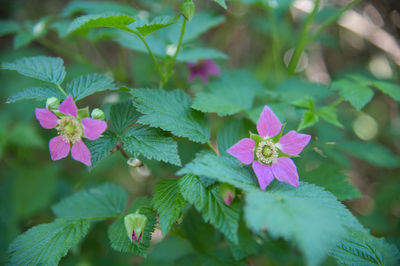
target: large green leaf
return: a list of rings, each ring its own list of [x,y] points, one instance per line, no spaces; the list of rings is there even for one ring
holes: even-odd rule
[[[138,123],[149,125],[153,127],[158,127],[171,132],[177,136],[186,137],[193,141],[203,143],[207,142],[209,139],[209,129],[206,118],[201,113],[190,108],[192,100],[189,96],[181,90],[166,91],[161,89],[136,89],[131,92],[135,97],[134,104],[139,112],[145,114],[139,118]]]
[[[158,182],[155,186],[153,192],[154,195],[152,201],[154,208],[158,211],[161,228],[164,236],[166,235],[170,229],[173,223],[179,218],[186,203],[179,190],[179,179],[167,179]]]
[[[69,33],[83,29],[86,29],[96,27],[108,27],[120,29],[126,29],[127,26],[136,20],[133,16],[123,14],[115,13],[104,13],[102,14],[96,14],[84,15],[74,19],[68,29]]]
[[[17,60],[13,62],[6,62],[2,64],[2,69],[14,70],[23,75],[58,85],[62,83],[66,74],[62,59],[45,56],[37,56],[33,57],[27,57]]]
[[[83,75],[76,78],[67,84],[65,89],[67,93],[72,95],[76,99],[74,100],[79,100],[90,95],[101,91],[108,90],[112,90],[117,89],[113,83],[113,79],[109,77],[99,74],[95,73],[93,74]]]
[[[217,181],[228,183],[240,189],[249,190],[253,189],[257,187],[254,175],[245,167],[241,167],[239,161],[233,158],[224,156],[218,156],[213,154],[207,153],[199,153],[193,161],[186,165],[176,173],[180,175],[185,174],[192,173],[199,176],[205,176],[219,180]]]
[[[15,94],[11,96],[7,99],[7,103],[12,103],[21,100],[31,99],[40,100],[45,100],[50,97],[55,97],[61,99],[65,97],[65,96],[58,88],[47,86],[42,86],[40,87],[34,87],[26,89]]]
[[[355,108],[359,110],[363,108],[372,98],[374,94],[373,90],[364,82],[358,79],[354,79],[350,77],[349,78],[337,80],[332,83],[331,88],[338,91],[341,96],[346,100],[350,102]]]
[[[252,106],[253,101],[256,89],[262,86],[249,73],[242,71],[225,71],[221,77],[208,85],[210,92],[202,92],[197,94],[192,106],[195,109],[205,112],[215,112],[221,116],[234,114],[242,111],[249,110]]]
[[[362,228],[355,219],[343,205],[337,201],[333,195],[314,185],[301,182],[298,188],[282,183],[275,182],[269,186],[268,191],[264,192],[255,189],[246,195],[245,217],[246,221],[252,230],[259,233],[266,229],[271,236],[275,238],[282,237],[287,240],[290,240],[297,244],[299,248],[305,256],[306,261],[308,265],[316,265],[322,262],[328,253],[346,234],[345,225]]]
[[[126,101],[124,102],[120,102],[112,105],[110,112],[110,119],[114,129],[115,130],[117,134],[122,134],[124,130],[133,125],[139,117],[140,115],[136,110],[131,101]]]
[[[93,141],[87,140],[85,139],[84,141],[89,150],[91,154],[91,166],[92,168],[97,166],[105,157],[107,157],[117,144],[118,140],[117,136],[112,132],[110,131],[105,131],[101,137]]]
[[[229,156],[226,151],[240,140],[244,138],[249,137],[249,131],[254,127],[249,121],[242,119],[230,119],[217,131],[217,138],[218,150],[220,154]]]
[[[16,238],[9,246],[9,252],[11,255],[9,263],[12,265],[57,265],[62,257],[66,255],[71,248],[76,246],[89,230],[90,224],[87,220],[75,220],[60,218],[51,223],[35,226]]]
[[[124,189],[110,183],[107,183],[100,186],[85,190],[80,191],[69,197],[64,199],[51,208],[57,217],[75,217],[80,219],[89,217],[93,219],[97,218],[100,220],[120,215],[126,207],[128,196]]]
[[[176,141],[165,132],[159,129],[147,127],[148,126],[136,126],[127,130],[121,138],[124,144],[124,148],[129,152],[135,157],[142,155],[147,158],[162,161],[180,166],[181,162],[178,154],[177,145]]]
[[[145,36],[158,30],[169,26],[177,22],[177,17],[165,16],[158,16],[160,17],[156,17],[149,22],[141,20],[138,20],[133,23],[128,26],[141,34],[143,36]]]
[[[154,213],[151,208],[151,201],[147,198],[137,198],[134,202],[129,208],[126,212],[126,214],[134,213],[137,211],[146,216],[148,220],[145,228],[140,242],[138,243],[135,241],[131,241],[126,231],[124,223],[124,217],[122,217],[111,224],[108,229],[108,237],[110,241],[111,247],[115,250],[120,252],[129,253],[142,256],[146,256],[146,252],[150,244],[151,236],[155,225],[157,221]]]
[[[78,13],[93,14],[98,14],[108,12],[116,12],[131,15],[137,14],[137,11],[130,5],[125,5],[117,2],[99,1],[94,2],[84,1],[73,1],[69,2],[62,12],[61,15],[65,17],[72,16]]]
[[[189,174],[183,177],[179,182],[180,190],[184,199],[185,199],[195,207],[202,215],[205,221],[210,223],[216,226],[218,230],[222,232],[226,237],[226,238],[235,243],[238,243],[238,238],[237,233],[239,220],[240,208],[239,204],[232,204],[229,206],[226,205],[220,196],[218,187],[213,187],[205,189],[197,177]]]

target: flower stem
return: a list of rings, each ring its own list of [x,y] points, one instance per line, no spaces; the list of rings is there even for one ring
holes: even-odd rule
[[[57,87],[64,95],[68,97],[68,95],[62,87],[58,84],[56,85]]]
[[[208,141],[207,144],[216,155],[219,155],[218,151],[214,148],[210,141]]]
[[[300,39],[291,59],[288,68],[288,72],[289,76],[294,74],[299,61],[301,57],[302,53],[308,42],[308,35],[312,25],[312,23],[316,14],[317,13],[320,2],[320,0],[315,0],[314,3],[314,7],[312,11],[307,18],[304,26],[302,30]]]

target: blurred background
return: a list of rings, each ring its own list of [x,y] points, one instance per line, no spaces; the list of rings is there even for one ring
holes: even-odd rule
[[[132,199],[144,195],[151,196],[154,185],[158,180],[173,176],[177,168],[171,165],[143,159],[145,166],[140,168],[129,168],[124,157],[117,153],[109,157],[92,171],[68,158],[53,163],[50,159],[46,143],[54,133],[41,128],[34,117],[34,107],[44,107],[43,102],[27,101],[5,104],[9,96],[25,88],[35,86],[36,82],[14,72],[1,70],[0,78],[0,264],[7,262],[7,245],[20,233],[35,225],[51,221],[53,217],[50,205],[78,190],[108,181],[121,185],[130,193]],[[399,159],[394,155],[400,155],[400,116],[398,102],[377,91],[373,100],[359,112],[344,102],[339,109],[339,119],[345,127],[340,129],[321,122],[310,130],[320,143],[340,142],[349,139],[375,143],[369,155],[360,155],[356,146],[346,146],[336,153],[328,155],[333,173],[346,176],[361,193],[361,198],[344,202],[374,235],[386,237],[400,248],[400,178]],[[117,84],[133,88],[157,86],[158,78],[150,57],[116,42],[114,33],[104,31],[94,35],[63,37],[65,26],[73,17],[92,10],[75,10],[69,0],[1,0],[0,9],[1,21],[12,21],[20,25],[20,30],[7,32],[0,22],[0,62],[11,61],[25,56],[42,55],[59,56],[63,58],[68,72],[67,81],[82,74],[100,72],[114,77]],[[226,11],[212,1],[195,1],[197,10],[222,15],[223,19],[194,42],[204,43],[226,53],[230,59],[217,62],[224,69],[249,69],[266,89],[273,91],[289,80],[285,70],[298,40],[305,17],[313,9],[313,0],[269,0],[267,9],[251,0],[230,1]],[[321,34],[304,52],[296,71],[304,80],[329,86],[332,80],[352,72],[399,83],[400,47],[400,0],[364,0]],[[105,223],[98,223],[81,244],[80,254],[77,249],[60,262],[66,265],[100,265],[139,264],[142,259],[114,252],[108,244]],[[121,0],[112,2],[126,5],[142,16],[162,14],[176,14],[180,1]],[[322,146],[313,145],[315,151],[302,158],[299,167],[300,171],[317,175],[325,151]],[[99,93],[80,102],[80,106],[101,107],[107,110],[108,106],[124,95],[116,93]],[[182,88],[190,87],[192,91],[202,90],[201,83],[188,84],[187,79],[188,72],[186,64],[176,65],[176,74],[169,85]],[[316,24],[321,23],[349,1],[343,0],[325,0],[316,17]],[[179,151],[183,164],[188,163],[202,146],[179,139]],[[270,265],[298,264],[297,260],[282,254],[270,254],[269,247],[264,246]],[[287,121],[295,126],[301,116],[291,107],[281,111]],[[221,126],[221,120],[216,116],[210,115],[213,132]],[[157,230],[153,239],[154,243],[160,241],[161,233]],[[268,104],[261,94],[259,103]],[[291,86],[308,86],[293,82]],[[257,264],[258,257],[252,263]]]

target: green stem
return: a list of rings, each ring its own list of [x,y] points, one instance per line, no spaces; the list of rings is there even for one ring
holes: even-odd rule
[[[342,97],[340,97],[337,99],[328,106],[335,107],[340,104],[344,101],[344,98]]]
[[[220,155],[219,154],[213,146],[209,140],[207,143],[207,144],[216,155]]]
[[[315,16],[318,10],[319,4],[320,4],[320,0],[315,0],[314,3],[314,8],[307,18],[305,24],[301,33],[301,36],[298,44],[294,52],[288,67],[288,72],[289,76],[294,74],[299,61],[301,57],[302,53],[308,42],[308,34],[310,30]]]
[[[62,87],[58,84],[57,83],[57,88],[66,96],[68,97],[68,95]]]
[[[177,47],[174,55],[170,64],[168,68],[167,74],[163,83],[162,84],[162,88],[163,88],[169,79],[174,66],[176,61],[177,56],[183,41],[183,37],[185,32],[186,26],[186,22],[187,22],[186,18],[184,18],[183,23],[181,29],[180,35]]]

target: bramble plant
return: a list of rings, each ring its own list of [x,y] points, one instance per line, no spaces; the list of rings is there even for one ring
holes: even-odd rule
[[[33,21],[0,21],[0,36],[14,34],[13,47],[27,52],[2,56],[1,72],[4,76],[3,87],[25,87],[21,91],[8,93],[7,104],[31,99],[32,107],[15,104],[15,110],[24,110],[19,119],[0,119],[0,158],[4,158],[0,193],[4,202],[0,227],[8,250],[1,261],[13,265],[101,264],[186,265],[400,265],[398,220],[399,216],[398,199],[400,158],[395,154],[398,150],[400,86],[396,85],[395,78],[386,80],[365,71],[347,71],[330,76],[324,62],[304,73],[306,57],[315,52],[322,59],[322,47],[339,45],[335,33],[327,34],[340,18],[363,5],[360,0],[353,0],[342,6],[318,0],[310,1],[311,9],[300,12],[296,9],[301,1],[281,0],[211,0],[207,1],[177,0],[173,1],[131,1],[133,5],[102,1],[71,1],[58,13]],[[329,77],[318,82],[309,76],[310,70]],[[390,70],[395,73],[398,61],[385,58]],[[35,118],[43,129],[56,129],[50,134],[28,122]],[[369,171],[377,175],[374,180],[361,176]],[[372,184],[380,189],[375,199],[371,193]],[[382,109],[385,104],[391,108],[386,114]],[[378,109],[367,109],[377,101]],[[379,109],[379,117],[374,118],[373,111]],[[40,47],[39,52],[27,47]],[[210,46],[219,46],[225,53]],[[75,161],[65,158],[70,154]]]

